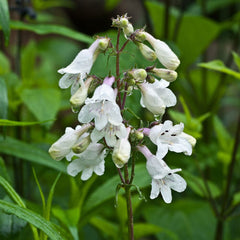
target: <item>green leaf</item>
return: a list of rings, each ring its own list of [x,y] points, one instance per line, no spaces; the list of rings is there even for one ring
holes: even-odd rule
[[[240,192],[238,192],[234,194],[233,199],[233,205],[237,205],[240,204]]]
[[[105,0],[105,9],[106,11],[110,11],[114,9],[118,4],[121,0]]]
[[[35,41],[31,40],[22,50],[21,55],[21,74],[22,80],[25,85],[30,85],[34,83],[35,83],[36,80],[34,74],[36,71],[36,67],[35,69],[36,64],[37,52],[37,46]]]
[[[10,72],[10,63],[8,58],[1,52],[0,53],[0,75],[3,75]]]
[[[45,216],[46,220],[50,220],[50,216],[52,203],[54,193],[56,185],[61,175],[61,173],[59,173],[56,178],[52,185],[52,186],[49,193],[47,201],[46,208]]]
[[[37,34],[43,35],[46,34],[58,34],[67,37],[86,43],[91,44],[93,41],[94,40],[90,37],[86,35],[73,30],[68,28],[64,26],[57,25],[43,24],[31,24],[18,21],[11,21],[10,25],[12,29],[22,30],[31,31]]]
[[[0,77],[0,107],[1,105],[0,110],[0,118],[7,118],[8,106],[8,100],[7,89],[4,79]]]
[[[201,16],[184,15],[182,20],[178,34],[177,42],[177,46],[179,47],[181,53],[181,57],[182,61],[181,66],[184,68],[188,67],[192,63],[196,60],[199,56],[209,45],[216,37],[220,30],[220,26],[216,23],[208,19]]]
[[[61,101],[61,94],[59,90],[57,89],[46,89],[43,88],[39,89],[24,89],[20,92],[20,96],[22,100],[28,108],[39,121],[43,121],[47,119],[54,119],[60,107]],[[48,126],[50,125],[49,123]]]
[[[40,229],[46,234],[53,240],[70,240],[69,236],[65,236],[66,234],[58,227],[52,223],[46,220],[38,214],[32,211],[25,208],[19,206],[15,204],[0,200],[0,209],[9,214],[12,214],[30,223],[36,227]]]
[[[221,147],[221,148],[227,152],[231,152],[232,150],[233,144],[233,140],[231,136],[228,132],[227,130],[221,121],[216,115],[213,120],[214,120],[214,129],[217,136],[218,141]]]
[[[4,178],[0,176],[0,185],[4,186],[3,187],[7,192],[13,200],[14,201],[21,207],[26,208],[26,206],[22,199],[21,198],[13,188],[8,182],[8,181],[4,179]],[[34,240],[39,240],[37,229],[32,225],[30,224],[31,229],[32,229]]]
[[[9,174],[4,161],[2,157],[0,157],[0,176],[1,176],[8,180],[9,182],[10,180]]]
[[[199,240],[214,239],[214,234],[216,223],[216,219],[210,207],[208,202],[188,199],[180,196],[181,199],[177,200],[176,199],[170,204],[166,204],[162,203],[162,199],[156,199],[156,204],[148,204],[143,210],[143,216],[145,216],[146,222],[160,227],[162,231],[156,234],[156,239],[161,240],[181,240],[185,239],[192,240]]]
[[[234,59],[235,64],[238,66],[239,72],[240,70],[240,57],[236,52],[232,52]]]
[[[237,72],[230,69],[231,68],[226,67],[224,63],[220,60],[214,60],[206,63],[202,63],[198,64],[198,66],[212,70],[218,71],[224,73],[225,73],[238,79],[240,79],[240,73]]]
[[[101,217],[99,217],[95,216],[97,217],[93,217],[90,219],[90,223],[102,232],[108,235],[109,236],[111,236],[111,239],[119,239],[118,226],[111,221],[111,222]]]
[[[54,120],[50,120],[39,122],[27,122],[15,121],[4,119],[0,119],[0,126],[25,126],[36,125],[52,121]]]
[[[145,5],[147,9],[151,19],[152,20],[153,28],[154,35],[159,38],[161,38],[163,34],[164,28],[164,20],[165,8],[164,4],[160,3],[156,1],[151,1],[147,0],[149,1],[145,1]],[[174,31],[174,26],[175,28],[177,14],[171,9],[170,11],[169,28],[169,32],[170,38],[171,38]]]
[[[120,182],[119,176],[114,176],[103,184],[98,188],[89,196],[85,206],[83,208],[84,213],[85,213],[96,207],[102,203],[107,200],[115,197],[115,191],[116,187]],[[145,164],[139,164],[135,166],[135,175],[133,184],[137,185],[141,188],[148,186],[151,184],[151,178],[147,172]]]
[[[21,141],[9,137],[3,138],[5,137],[0,136],[0,152],[6,154],[13,156],[18,157],[22,159],[48,167],[49,167],[58,171],[60,171],[66,173],[66,168],[63,162],[58,162],[52,159],[48,153],[47,152],[40,149],[33,145],[25,143]]]
[[[13,200],[15,202],[20,206],[26,208],[25,204],[24,203],[20,197],[8,182],[8,181],[4,179],[4,178],[0,176],[0,185],[2,185],[2,187],[6,190],[9,195]]]
[[[183,171],[184,178],[185,178],[187,183],[192,190],[197,194],[202,197],[207,197],[208,195],[208,193],[205,187],[204,183],[202,179],[194,175],[189,172],[185,171]],[[211,181],[207,181],[212,197],[215,198],[219,196],[220,196],[221,192],[217,185],[216,185],[212,182]]]
[[[5,41],[5,45],[7,45],[9,41],[10,29],[10,23],[9,25],[10,19],[9,14],[8,1],[6,0],[1,0],[0,3],[0,26],[2,27],[4,35]]]
[[[134,235],[136,239],[142,238],[142,237],[155,234],[160,232],[164,230],[158,226],[157,226],[153,224],[141,223],[135,223],[134,226]]]

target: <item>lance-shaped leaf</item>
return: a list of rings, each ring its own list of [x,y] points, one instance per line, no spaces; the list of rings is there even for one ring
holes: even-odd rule
[[[5,40],[5,44],[7,45],[9,41],[10,30],[10,26],[9,22],[10,22],[9,14],[8,1],[6,0],[1,0],[0,3],[0,25],[2,28],[4,35]]]

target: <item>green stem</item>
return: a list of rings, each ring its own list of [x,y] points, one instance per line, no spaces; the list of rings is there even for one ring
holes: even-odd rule
[[[215,233],[215,240],[222,240],[223,238],[224,227],[224,223],[226,219],[228,210],[227,207],[229,200],[230,188],[233,176],[233,173],[236,162],[237,151],[239,146],[240,138],[240,114],[238,118],[237,128],[236,132],[234,145],[232,154],[231,161],[228,168],[228,172],[226,185],[224,193],[223,198],[221,209],[221,214],[218,220]]]
[[[131,192],[130,187],[132,186],[128,185],[125,185],[125,193],[127,205],[128,222],[128,239],[130,240],[134,240],[134,236],[133,221],[132,202],[131,204]]]
[[[171,0],[165,0],[164,2],[165,6],[164,21],[164,35],[163,35],[165,40],[167,40],[169,36],[169,26],[170,12]]]

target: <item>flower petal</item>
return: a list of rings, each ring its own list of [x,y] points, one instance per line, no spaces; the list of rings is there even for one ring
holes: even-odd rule
[[[93,170],[92,168],[87,168],[82,171],[81,180],[83,180],[83,181],[87,180],[92,176]]]
[[[102,161],[98,164],[100,165],[95,166],[93,170],[96,174],[96,175],[100,176],[104,174],[105,168],[105,161]]]
[[[186,182],[180,175],[176,174],[172,174],[167,176],[166,176],[164,180],[165,180],[166,185],[167,185],[172,189],[175,191],[179,192],[183,192],[186,188],[187,184]]]
[[[67,168],[67,173],[72,176],[76,176],[78,173],[82,171],[83,167],[81,163],[82,163],[82,160],[79,158],[75,160],[70,163]]]
[[[63,89],[65,89],[71,86],[77,79],[79,75],[80,74],[69,74],[67,73],[65,74],[60,78],[59,83],[59,87]]]
[[[172,199],[172,196],[170,187],[169,187],[165,184],[163,184],[165,183],[161,184],[161,189],[160,187],[161,194],[163,198],[163,200],[167,203],[171,203]]]
[[[152,179],[152,181],[151,186],[152,186],[151,190],[150,199],[154,199],[157,198],[160,192],[160,188],[158,182],[158,180]]]

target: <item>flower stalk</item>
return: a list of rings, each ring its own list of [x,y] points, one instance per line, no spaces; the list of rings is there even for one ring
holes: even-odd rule
[[[168,87],[177,77],[176,69],[180,63],[179,59],[166,43],[157,39],[142,29],[135,30],[126,15],[113,19],[112,26],[117,27],[117,38],[114,50],[115,56],[115,76],[109,75],[103,79],[95,75],[88,75],[98,55],[102,53],[107,54],[107,50],[114,47],[110,39],[98,37],[88,49],[82,49],[69,66],[60,69],[59,73],[64,74],[58,83],[61,88],[71,87],[72,96],[70,102],[74,108],[79,108],[78,119],[80,123],[75,129],[68,127],[63,136],[50,147],[49,152],[53,159],[58,160],[65,158],[69,161],[67,173],[73,177],[81,173],[81,180],[86,181],[94,174],[101,176],[105,171],[105,157],[111,153],[112,161],[116,166],[121,182],[116,189],[124,188],[127,208],[128,240],[134,240],[134,221],[131,194],[131,187],[135,186],[141,196],[140,188],[133,183],[135,174],[135,150],[141,152],[146,159],[146,168],[152,179],[151,199],[161,196],[166,203],[171,203],[172,199],[171,189],[177,192],[183,192],[186,187],[186,182],[178,173],[181,169],[171,169],[163,159],[169,151],[191,155],[193,147],[196,141],[193,137],[183,132],[184,127],[183,123],[174,125],[170,120],[163,122],[159,120],[150,124],[146,122],[131,109],[125,106],[127,102],[127,96],[138,90],[141,94],[140,105],[145,108],[160,120],[168,107],[176,105],[176,96]],[[155,64],[141,68],[137,68],[136,64],[129,69],[120,70],[120,57],[125,48],[131,42],[138,46],[143,56],[150,61],[159,60],[165,68],[154,68]],[[145,144],[144,138],[149,138],[152,144],[157,145],[157,150],[154,155]],[[132,126],[125,115],[127,110],[137,122],[139,126]],[[87,90],[92,88],[92,84],[97,78],[99,82],[90,98]],[[121,33],[127,39],[120,47],[120,37]],[[143,41],[148,41],[152,48],[145,45]],[[131,164],[128,163],[131,158]]]

